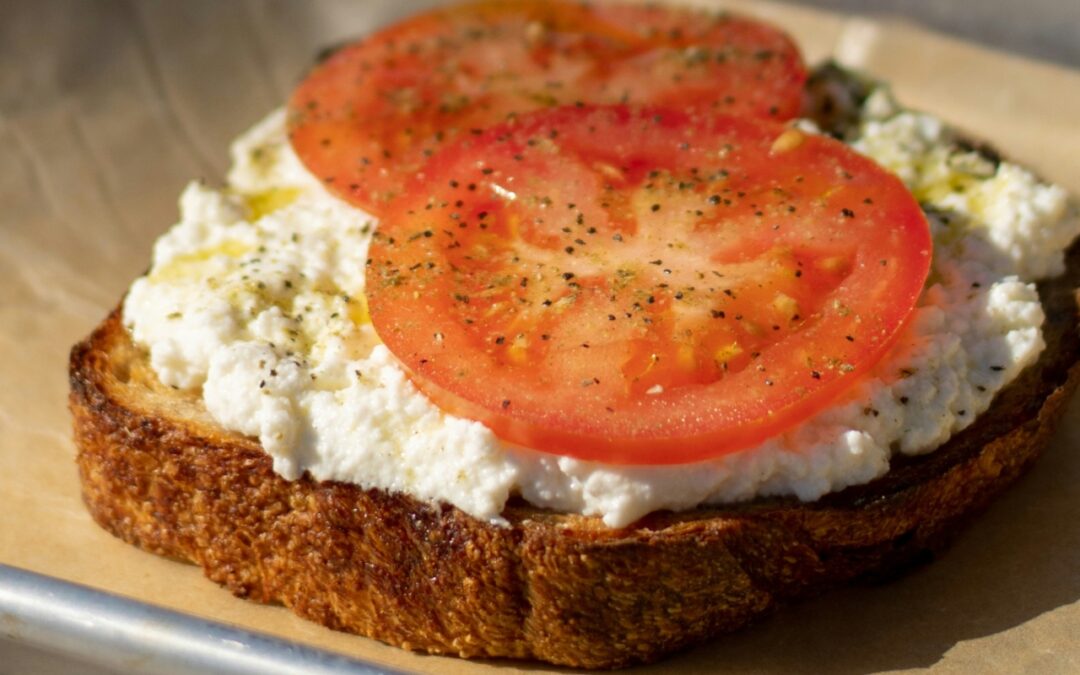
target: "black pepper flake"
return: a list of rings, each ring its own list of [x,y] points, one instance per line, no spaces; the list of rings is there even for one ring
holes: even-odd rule
[[[848,208],[843,208],[841,212],[844,218],[854,218],[855,214],[853,213],[855,212]]]
[[[505,337],[503,336],[499,336],[495,338],[495,344],[502,345],[505,341]]]
[[[620,233],[616,233],[612,238],[614,241],[621,242],[623,241],[623,237]]]
[[[814,379],[821,379],[821,374],[819,371],[813,370],[815,371],[811,371],[811,377]]]
[[[575,250],[574,247],[570,246],[565,246],[564,251],[568,254],[573,254]]]
[[[661,206],[660,204],[656,203],[655,203],[650,206],[652,212],[656,212],[660,210]]]
[[[851,335],[847,335],[846,334],[845,339],[850,342],[854,342],[855,340],[855,338]]]
[[[574,278],[574,274],[570,272],[566,272],[562,274],[562,278],[565,280],[569,280]]]
[[[511,403],[512,402],[508,399],[504,399],[501,404],[502,408],[505,409],[509,407]]]
[[[899,402],[903,405],[907,405],[910,399],[906,396],[902,396],[899,398]]]
[[[721,310],[711,310],[711,315],[713,319],[720,318],[725,318],[726,316],[725,312]]]
[[[991,368],[989,369],[996,372],[1000,372],[1006,369],[1002,366],[998,366],[997,365],[989,367]]]

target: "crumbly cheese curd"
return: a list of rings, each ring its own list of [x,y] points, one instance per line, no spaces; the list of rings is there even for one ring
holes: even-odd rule
[[[302,166],[285,139],[283,111],[275,112],[235,142],[227,189],[218,190],[193,182],[180,198],[181,221],[157,242],[151,272],[134,283],[124,304],[124,320],[136,343],[148,350],[152,367],[164,384],[201,391],[209,413],[224,427],[258,438],[280,474],[292,480],[304,474],[409,494],[422,500],[447,502],[476,517],[498,523],[506,500],[515,493],[536,506],[601,517],[608,526],[621,527],[652,511],[745,500],[764,495],[794,495],[803,501],[884,475],[894,451],[913,455],[935,449],[985,411],[995,394],[1036,359],[1044,347],[1041,330],[1044,314],[1032,281],[1063,270],[1063,249],[1080,229],[1077,218],[1067,217],[1067,194],[1012,163],[994,163],[951,144],[951,131],[936,118],[900,110],[881,88],[871,96],[852,135],[853,145],[899,175],[928,210],[935,246],[931,278],[903,335],[874,371],[840,401],[795,428],[752,449],[693,464],[660,467],[609,465],[507,446],[482,424],[445,414],[416,389],[370,326],[363,297],[365,258],[374,218],[330,195]]]

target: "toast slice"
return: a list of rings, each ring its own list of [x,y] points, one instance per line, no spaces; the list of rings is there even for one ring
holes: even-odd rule
[[[609,529],[596,518],[550,512],[517,501],[506,508],[506,528],[477,520],[450,506],[422,503],[408,496],[307,478],[291,482],[277,476],[256,440],[217,427],[195,393],[162,386],[122,325],[118,309],[70,353],[70,395],[84,499],[96,522],[112,533],[151,552],[197,563],[210,578],[243,598],[282,603],[307,619],[410,649],[471,657],[532,658],[570,666],[605,668],[649,661],[743,625],[781,604],[845,582],[893,573],[937,550],[969,518],[1024,472],[1047,444],[1080,377],[1076,287],[1080,287],[1080,245],[1069,252],[1067,274],[1039,285],[1048,320],[1044,329],[1048,347],[1037,364],[1024,372],[973,425],[928,456],[894,458],[892,470],[880,479],[805,504],[793,499],[763,499],[740,505],[653,514],[624,529]]]

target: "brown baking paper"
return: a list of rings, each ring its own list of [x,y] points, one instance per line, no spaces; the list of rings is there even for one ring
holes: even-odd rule
[[[0,442],[0,562],[403,669],[463,673],[543,667],[420,656],[307,623],[284,609],[235,599],[191,566],[159,558],[115,540],[91,522],[80,502],[66,402],[67,350],[100,320],[148,263],[151,243],[176,217],[176,199],[187,179],[222,180],[228,140],[280,103],[319,47],[377,26],[427,3],[388,2],[242,3],[23,3],[6,12],[0,34]],[[1080,563],[1080,405],[1073,403],[1065,428],[1037,467],[983,517],[937,562],[884,586],[844,590],[788,609],[757,625],[651,667],[676,672],[861,672],[930,669],[936,672],[1080,672]],[[903,23],[843,17],[780,5],[746,1],[732,6],[777,22],[794,35],[812,63],[830,55],[892,82],[902,103],[939,114],[1080,194],[1080,74],[963,44]]]

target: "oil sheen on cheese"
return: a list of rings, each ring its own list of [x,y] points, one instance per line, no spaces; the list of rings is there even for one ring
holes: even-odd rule
[[[416,390],[369,324],[364,301],[364,264],[374,218],[328,194],[297,160],[285,139],[283,112],[275,112],[233,144],[234,165],[224,190],[193,183],[182,193],[180,222],[156,243],[152,270],[134,283],[124,304],[124,321],[164,384],[201,391],[208,411],[222,426],[258,438],[282,476],[293,480],[303,474],[410,494],[421,500],[449,503],[476,517],[498,523],[506,500],[515,493],[536,506],[601,517],[608,526],[621,527],[652,511],[747,500],[763,495],[794,495],[803,501],[884,475],[894,453],[917,454],[934,450],[986,410],[995,394],[1036,359],[1044,347],[1041,326],[1045,318],[1033,281],[1063,271],[1063,249],[1080,229],[1077,218],[1068,217],[1066,192],[1009,163],[995,164],[949,145],[949,130],[935,117],[899,110],[882,89],[867,101],[852,145],[899,175],[928,210],[935,243],[933,270],[917,309],[900,340],[866,380],[832,407],[759,447],[696,464],[656,467],[606,465],[506,446],[481,424],[444,413]]]

